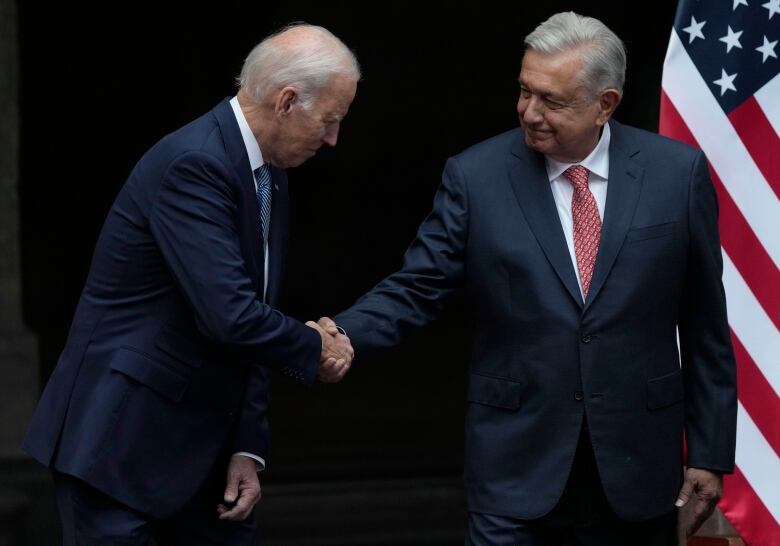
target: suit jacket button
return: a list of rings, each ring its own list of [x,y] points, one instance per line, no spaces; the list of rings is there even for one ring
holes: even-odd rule
[[[583,392],[579,391],[576,391],[574,395],[575,400],[580,401],[584,400],[584,396]]]
[[[592,338],[591,335],[587,334],[584,334],[581,339],[583,343],[587,343],[586,344],[590,342]]]

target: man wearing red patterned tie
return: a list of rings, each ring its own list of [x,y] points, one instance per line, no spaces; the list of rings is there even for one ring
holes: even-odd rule
[[[465,481],[469,514],[468,544],[499,545],[669,546],[676,543],[676,507],[690,500],[696,517],[689,532],[711,512],[720,493],[721,474],[733,471],[736,411],[735,370],[727,323],[717,222],[717,204],[704,155],[692,147],[610,120],[622,97],[626,58],[622,41],[599,20],[559,12],[526,36],[517,108],[521,127],[487,140],[448,160],[433,207],[407,252],[402,269],[384,280],[334,321],[350,335],[357,353],[398,344],[405,333],[435,320],[450,293],[465,288],[475,314],[466,421]],[[336,325],[325,317],[320,325],[332,329]],[[683,460],[684,433],[688,460]]]

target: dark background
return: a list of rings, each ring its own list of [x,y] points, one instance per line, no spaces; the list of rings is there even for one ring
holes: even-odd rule
[[[622,122],[656,130],[662,63],[674,16],[674,2],[472,2],[468,4],[411,2],[364,3],[299,1],[282,4],[225,0],[211,3],[111,2],[100,4],[19,2],[22,130],[20,186],[25,320],[41,341],[41,381],[47,378],[63,345],[103,218],[139,155],[162,136],[198,116],[235,91],[234,80],[248,51],[265,35],[290,21],[303,20],[329,28],[356,52],[365,73],[335,149],[325,150],[300,168],[289,171],[292,197],[292,227],[284,312],[303,320],[339,312],[401,263],[403,253],[429,208],[446,158],[487,137],[517,126],[515,106],[523,37],[553,12],[569,9],[600,18],[626,41],[629,57],[625,98],[615,117]],[[457,297],[439,321],[395,351],[358,357],[349,376],[340,385],[304,387],[276,378],[272,392],[273,448],[265,480],[275,482],[453,475],[460,473],[465,381],[469,347],[469,313]]]

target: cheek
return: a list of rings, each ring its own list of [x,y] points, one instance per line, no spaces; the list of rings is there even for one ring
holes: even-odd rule
[[[306,142],[310,144],[318,142],[323,138],[324,132],[321,126],[312,124],[312,125],[307,126],[303,133],[303,138]]]
[[[571,130],[572,126],[572,122],[567,116],[560,114],[555,114],[555,113],[548,116],[548,123],[555,133],[561,136],[567,135]]]

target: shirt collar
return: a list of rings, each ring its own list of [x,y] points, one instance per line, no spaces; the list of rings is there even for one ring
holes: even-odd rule
[[[609,148],[611,137],[611,133],[609,123],[605,124],[597,145],[594,149],[583,161],[576,163],[564,163],[546,156],[545,157],[549,182],[553,181],[563,174],[564,171],[573,165],[581,165],[587,168],[593,174],[605,180],[608,180],[609,162]]]
[[[250,163],[251,168],[253,172],[258,168],[264,164],[262,153],[255,137],[250,128],[238,102],[237,96],[235,96],[229,101],[232,108],[238,124]]]

